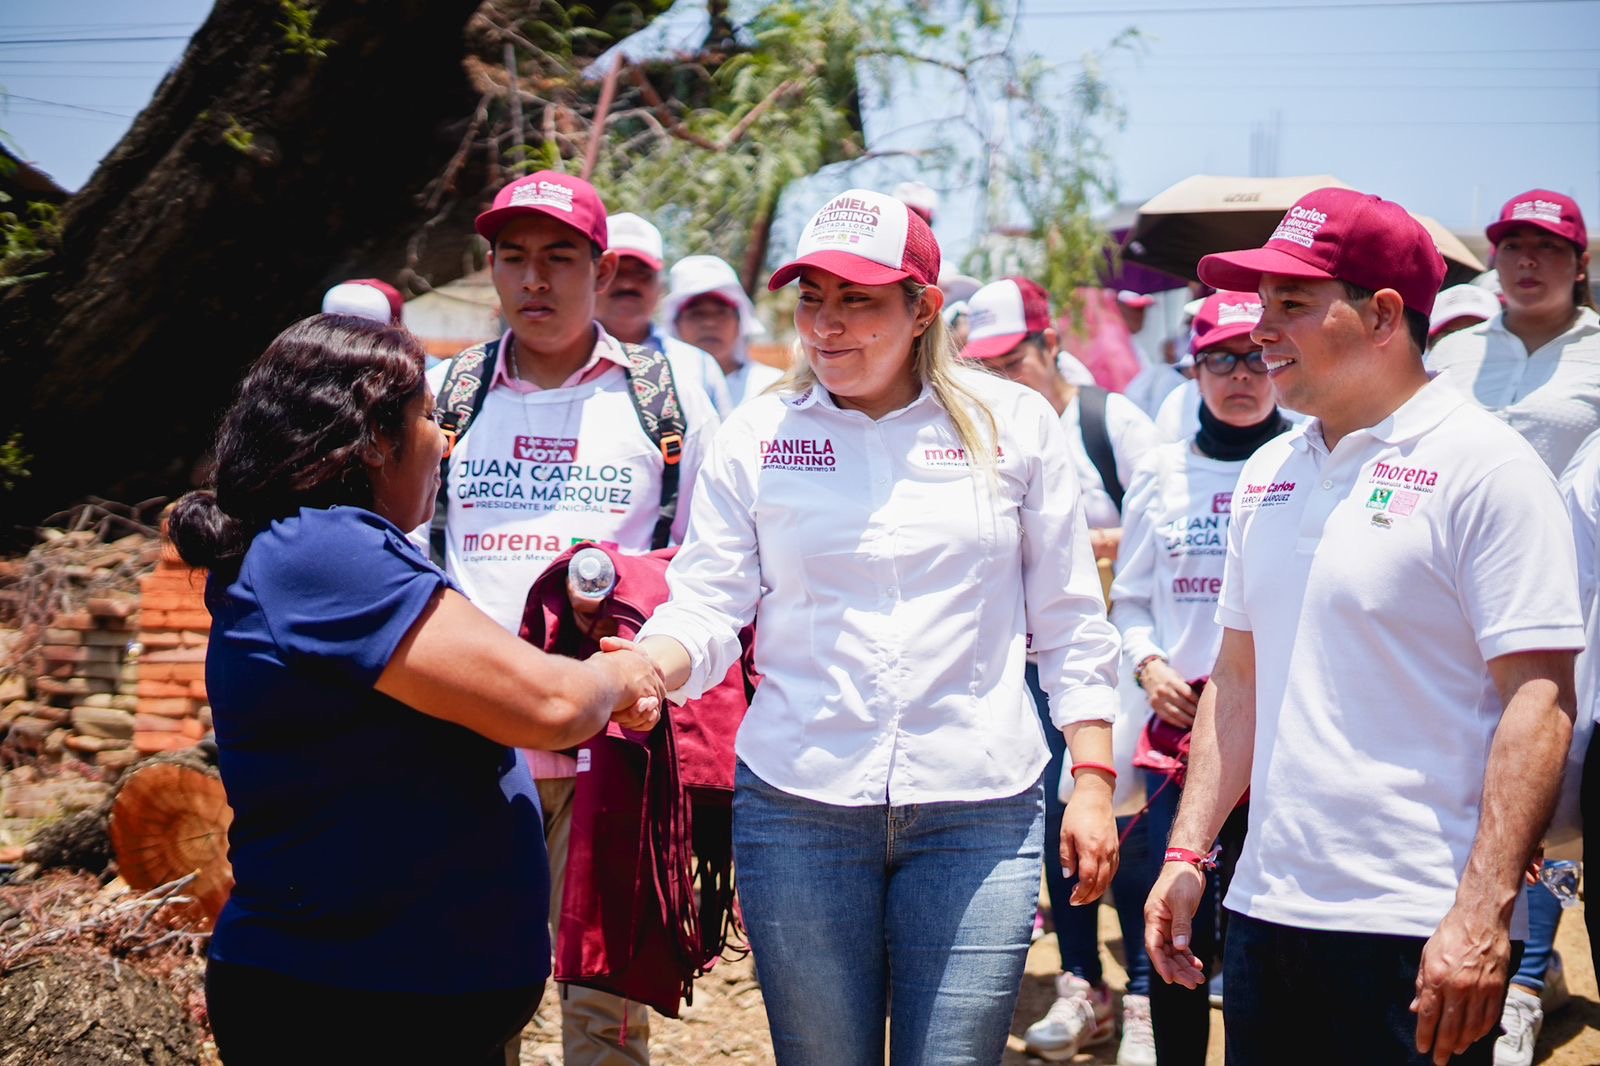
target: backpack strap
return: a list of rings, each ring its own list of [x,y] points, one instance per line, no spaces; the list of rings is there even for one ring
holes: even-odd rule
[[[441,463],[441,479],[430,529],[430,553],[434,562],[441,567],[445,566],[446,526],[448,515],[448,480],[450,456],[456,443],[463,437],[482,406],[495,370],[501,342],[498,338],[467,349],[450,360],[436,397],[436,409],[439,415],[439,423],[446,436],[446,446]]]
[[[652,537],[652,549],[659,549],[668,546],[677,508],[683,447],[687,427],[670,365],[664,354],[637,344],[621,342],[629,361],[628,371],[629,393],[642,427],[661,454],[663,462],[659,513]]]
[[[1114,450],[1111,443],[1106,416],[1107,390],[1096,386],[1079,386],[1079,412],[1080,432],[1086,452],[1104,487],[1120,514],[1122,510],[1125,490],[1117,474]]]

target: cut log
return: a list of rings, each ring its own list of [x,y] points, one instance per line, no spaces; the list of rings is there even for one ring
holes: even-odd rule
[[[234,885],[225,840],[232,816],[218,771],[194,756],[153,758],[127,775],[110,807],[110,835],[122,877],[135,889],[150,889],[197,871],[198,877],[188,892],[196,898],[195,909],[207,927],[214,922]]]

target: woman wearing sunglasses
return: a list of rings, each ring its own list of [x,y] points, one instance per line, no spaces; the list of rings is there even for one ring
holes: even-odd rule
[[[1223,632],[1214,617],[1223,571],[1233,490],[1244,461],[1261,445],[1291,427],[1279,411],[1261,352],[1250,336],[1263,311],[1256,294],[1224,291],[1207,298],[1195,318],[1191,342],[1201,400],[1199,430],[1192,438],[1152,449],[1135,472],[1125,501],[1123,542],[1112,590],[1111,617],[1123,638],[1123,653],[1149,705],[1150,715],[1135,763],[1146,767],[1147,812],[1131,831],[1146,833],[1145,846],[1127,850],[1150,855],[1145,892],[1153,884],[1179,802],[1187,745],[1201,689],[1217,655]],[[1150,1002],[1157,1058],[1163,1065],[1204,1064],[1209,1030],[1209,1003],[1205,984],[1193,989],[1152,980]],[[1220,955],[1216,941],[1214,901],[1209,896],[1194,920],[1194,951],[1209,968]],[[1223,829],[1224,870],[1236,858],[1244,827],[1243,805]]]

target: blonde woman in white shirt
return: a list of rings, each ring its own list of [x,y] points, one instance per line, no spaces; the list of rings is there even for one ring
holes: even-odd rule
[[[1044,738],[1022,675],[1029,646],[1037,655],[1054,716],[1078,756],[1078,789],[1064,819],[1058,858],[1082,879],[1074,903],[1088,903],[1104,891],[1117,865],[1111,802],[1116,635],[1106,620],[1076,482],[1056,414],[1032,391],[955,364],[941,315],[937,244],[925,223],[890,196],[854,189],[835,197],[807,223],[796,259],[773,275],[772,288],[799,279],[797,364],[779,387],[736,410],[716,440],[697,486],[691,528],[668,574],[672,597],[641,631],[640,646],[656,660],[674,698],[692,697],[723,676],[738,654],[737,631],[755,618],[761,685],[739,735],[733,839],[743,907],[778,1060],[784,1066],[852,1066],[883,1062],[886,1013],[892,1063],[998,1064],[1004,1049],[1030,938],[1042,862]]]
[[[1256,293],[1221,291],[1207,298],[1196,315],[1191,341],[1201,402],[1198,432],[1189,438],[1153,449],[1135,473],[1127,497],[1123,548],[1112,589],[1111,618],[1122,636],[1124,661],[1147,701],[1148,719],[1140,746],[1148,807],[1131,832],[1145,836],[1137,850],[1151,857],[1137,892],[1141,903],[1153,884],[1182,793],[1178,775],[1200,692],[1220,649],[1223,629],[1214,619],[1223,572],[1233,491],[1243,464],[1258,447],[1292,427],[1279,411],[1262,353],[1249,334],[1261,318],[1262,304]],[[1149,988],[1156,1057],[1163,1066],[1204,1066],[1210,1026],[1210,1004],[1205,985],[1190,988],[1154,979]],[[1207,894],[1195,918],[1195,952],[1213,975],[1219,966],[1214,891]],[[1244,831],[1244,808],[1238,808],[1221,831],[1223,871],[1237,858]]]

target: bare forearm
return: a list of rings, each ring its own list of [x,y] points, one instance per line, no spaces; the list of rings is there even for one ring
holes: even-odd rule
[[[1248,633],[1228,632],[1219,662],[1199,702],[1191,736],[1191,747],[1181,803],[1170,839],[1172,845],[1203,853],[1208,849],[1250,782],[1255,725],[1254,642]]]
[[[1571,690],[1554,679],[1532,679],[1520,684],[1510,699],[1493,740],[1485,776],[1479,828],[1458,888],[1457,903],[1508,921],[1522,882],[1522,874],[1548,824],[1559,792],[1561,772],[1571,738],[1574,701]]]

